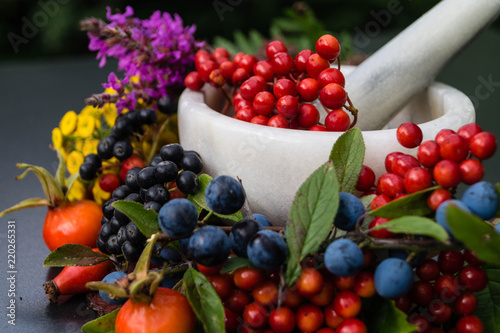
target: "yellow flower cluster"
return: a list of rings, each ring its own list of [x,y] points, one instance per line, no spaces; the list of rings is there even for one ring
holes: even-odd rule
[[[52,149],[60,149],[66,162],[66,168],[70,175],[77,173],[86,155],[93,153],[97,153],[97,147],[99,140],[105,136],[109,130],[114,124],[117,117],[117,113],[116,106],[112,103],[107,103],[101,108],[90,106],[85,106],[78,115],[74,110],[66,112],[59,122],[59,127],[52,129]],[[103,191],[99,186],[98,181],[91,184],[85,183],[78,179],[72,187],[68,195],[68,199],[72,201],[79,200],[86,196],[91,185],[94,201],[101,203],[109,199],[110,193]],[[103,162],[104,165],[111,165],[118,162],[114,157],[113,159]],[[118,172],[111,168],[105,172]]]

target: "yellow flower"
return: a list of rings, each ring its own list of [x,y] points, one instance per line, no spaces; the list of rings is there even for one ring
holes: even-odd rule
[[[77,125],[77,119],[78,117],[75,111],[68,111],[62,118],[60,122],[59,126],[63,135],[66,136],[72,133],[75,129]]]
[[[92,153],[97,153],[97,148],[99,141],[98,139],[88,139],[84,141],[82,148],[82,152],[85,156]]]
[[[76,180],[71,187],[67,195],[68,200],[73,201],[75,201],[80,200],[84,198],[87,190],[84,184],[78,180]]]
[[[115,90],[112,88],[106,88],[104,92],[109,94],[112,95],[117,93],[116,90]]]
[[[95,128],[95,119],[90,115],[84,114],[80,114],[78,117],[78,121],[77,125],[76,134],[83,138],[86,138],[91,136]]]
[[[106,192],[100,188],[99,183],[100,182],[96,181],[92,189],[92,193],[94,198],[94,201],[101,205],[111,197],[111,193],[107,192]]]
[[[113,126],[118,115],[117,114],[117,109],[115,104],[113,103],[107,103],[102,106],[103,111],[102,113],[105,120],[109,127]]]
[[[83,114],[92,116],[95,120],[95,126],[96,128],[100,128],[101,127],[100,118],[102,111],[100,108],[89,105],[88,105],[84,107],[80,113],[81,116]]]
[[[60,129],[60,128],[57,127],[52,130],[52,140],[53,148],[56,149],[60,149],[62,148],[63,140],[63,135]]]
[[[67,156],[67,158],[66,162],[67,168],[70,174],[74,174],[78,172],[80,167],[83,162],[84,158],[83,154],[80,151],[74,150]]]

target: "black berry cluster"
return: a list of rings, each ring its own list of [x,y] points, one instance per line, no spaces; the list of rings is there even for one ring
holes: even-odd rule
[[[131,220],[122,212],[114,208],[111,204],[118,200],[132,201],[141,203],[145,209],[151,209],[159,213],[160,208],[171,199],[171,191],[177,189],[185,196],[197,193],[199,189],[198,174],[203,170],[203,163],[198,152],[185,150],[180,144],[168,144],[161,148],[159,154],[152,159],[148,166],[131,168],[126,174],[125,183],[113,191],[111,199],[104,203],[103,208],[104,217],[101,222],[101,228],[97,244],[98,249],[105,253],[118,255],[123,254],[125,259],[130,262],[136,262],[144,247],[145,237]]]

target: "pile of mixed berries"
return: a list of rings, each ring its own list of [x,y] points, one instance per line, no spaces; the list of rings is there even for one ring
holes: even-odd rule
[[[184,82],[187,88],[198,92],[207,83],[221,89],[228,99],[227,104],[222,113],[228,113],[230,104],[234,109],[234,118],[248,122],[275,127],[321,131],[345,131],[356,124],[357,111],[352,104],[345,89],[345,78],[340,69],[340,44],[334,36],[326,34],[316,40],[315,52],[308,49],[302,50],[293,58],[284,43],[278,40],[268,43],[265,52],[267,59],[259,60],[256,56],[240,52],[231,57],[226,49],[219,47],[212,52],[202,49],[195,54],[195,62],[196,70],[187,75]],[[324,123],[320,122],[317,99],[327,112]],[[352,113],[351,118],[346,110]],[[333,67],[336,62],[337,68]]]

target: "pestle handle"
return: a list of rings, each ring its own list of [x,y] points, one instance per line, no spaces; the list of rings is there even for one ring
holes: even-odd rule
[[[500,0],[443,0],[377,51],[362,63],[346,77],[346,89],[354,105],[359,111],[358,127],[364,130],[373,130],[382,128],[413,96],[431,83],[447,63],[479,33],[486,27],[498,16],[500,9]]]

